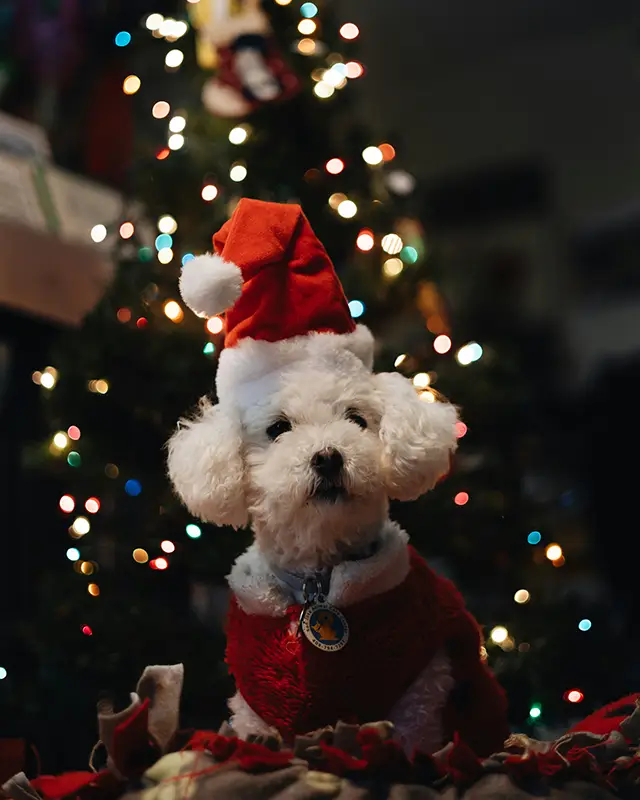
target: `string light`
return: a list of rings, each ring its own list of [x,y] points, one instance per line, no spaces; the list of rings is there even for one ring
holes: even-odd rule
[[[92,636],[93,632],[90,626],[88,625],[83,625],[81,629],[82,634],[88,636]]]
[[[85,508],[88,513],[92,514],[96,514],[100,509],[101,505],[99,499],[96,497],[89,497],[85,503]]]
[[[184,54],[182,50],[176,49],[172,49],[166,54],[165,59],[165,65],[169,68],[175,69],[179,67],[182,63],[184,59]]]
[[[351,61],[346,63],[346,67],[345,76],[350,79],[356,79],[362,76],[364,71],[363,65],[356,61]]]
[[[210,333],[214,335],[221,333],[224,327],[224,323],[221,317],[215,316],[207,320],[205,324],[205,329]]]
[[[170,150],[176,151],[182,148],[185,142],[184,135],[177,133],[170,135],[167,143]]]
[[[312,2],[306,2],[301,5],[300,9],[300,13],[302,17],[309,18],[315,17],[318,13],[318,7]]]
[[[402,261],[398,258],[394,257],[386,260],[383,264],[383,272],[386,277],[391,278],[397,277],[404,269],[404,265]]]
[[[530,707],[529,714],[530,719],[537,719],[541,716],[542,708],[540,704],[535,703]]]
[[[119,233],[122,239],[130,239],[133,235],[135,231],[134,225],[128,221],[123,223],[122,223],[119,229]]]
[[[531,545],[536,545],[540,543],[542,538],[540,531],[531,531],[527,537],[527,542]]]
[[[183,310],[179,303],[174,300],[169,300],[164,305],[163,309],[165,316],[173,322],[177,324],[183,320],[184,316]]]
[[[105,240],[107,236],[107,228],[102,224],[98,224],[93,226],[90,232],[91,239],[96,243],[99,243]]]
[[[563,553],[562,549],[560,545],[554,543],[547,546],[545,552],[546,558],[550,561],[554,562],[559,560],[563,557]]]
[[[363,159],[367,164],[372,166],[380,164],[383,162],[383,154],[379,147],[373,146],[369,146],[363,150],[362,155]]]
[[[340,28],[339,32],[342,37],[347,40],[353,40],[358,37],[359,33],[358,27],[353,23],[346,23]]]
[[[170,247],[164,247],[159,250],[157,255],[158,261],[162,264],[167,264],[171,262],[174,256],[173,251]]]
[[[297,47],[299,52],[303,55],[312,55],[316,50],[316,42],[312,39],[308,38],[304,38],[298,41]]]
[[[396,368],[398,367],[406,360],[407,356],[406,354],[401,354],[396,357],[396,358],[394,362],[394,367]]]
[[[584,694],[578,689],[573,689],[566,692],[564,696],[564,699],[569,702],[574,704],[582,702],[584,698]]]
[[[129,496],[136,497],[140,495],[142,491],[142,487],[140,482],[135,479],[130,479],[126,481],[124,488],[125,491]]]
[[[458,492],[454,497],[454,502],[457,506],[461,506],[466,505],[469,501],[469,493],[462,491],[464,492]]]
[[[39,384],[44,388],[50,391],[55,387],[57,381],[56,374],[46,370],[40,374]]]
[[[119,31],[114,38],[115,45],[119,47],[124,47],[130,44],[132,38],[130,33],[126,31]]]
[[[123,82],[123,92],[128,95],[133,95],[139,90],[141,85],[141,81],[139,77],[135,75],[128,75]]]
[[[456,354],[456,359],[461,366],[466,366],[479,360],[483,354],[483,348],[476,342],[469,342],[460,348]]]
[[[167,117],[170,112],[171,108],[169,103],[165,101],[158,101],[153,105],[152,110],[152,116],[157,119],[162,119]]]
[[[65,449],[68,445],[68,437],[64,432],[60,431],[53,436],[52,445],[59,450]]]
[[[390,255],[397,255],[402,250],[403,244],[401,237],[394,233],[391,233],[384,236],[381,241],[382,250]]]
[[[452,344],[450,337],[445,334],[442,334],[437,336],[434,340],[433,345],[434,350],[439,354],[445,354],[451,350]]]
[[[357,213],[357,205],[351,200],[346,199],[341,201],[337,207],[337,213],[342,217],[346,219],[350,219],[354,217]]]
[[[495,626],[490,633],[491,641],[496,644],[500,644],[505,643],[509,636],[508,630],[503,626]]]
[[[66,556],[69,561],[74,562],[78,561],[80,558],[80,551],[74,547],[69,547],[66,552]]]
[[[148,30],[153,31],[157,31],[163,23],[164,19],[163,15],[158,13],[151,13],[147,18],[145,24]]]
[[[170,554],[174,552],[176,548],[174,543],[169,540],[162,541],[160,546],[162,551],[168,554]]]
[[[419,389],[423,389],[430,385],[430,377],[426,372],[422,372],[416,374],[413,378],[413,386]]]
[[[387,143],[382,143],[384,144],[379,145],[379,149],[382,154],[384,162],[392,161],[396,154],[395,150],[393,146]]]
[[[367,252],[374,248],[375,241],[373,232],[367,229],[363,229],[365,230],[360,231],[356,240],[356,245],[358,249],[364,252]]]
[[[245,165],[237,163],[231,167],[229,175],[230,179],[235,182],[241,182],[246,178],[247,174],[247,169]]]
[[[63,495],[59,501],[59,506],[61,510],[65,513],[70,513],[74,511],[75,505],[75,499],[70,495]]]
[[[300,21],[298,25],[298,30],[303,36],[308,36],[312,34],[316,31],[317,26],[315,22],[311,19],[307,19],[305,18]]]
[[[313,90],[315,95],[321,99],[328,99],[334,94],[335,90],[333,86],[323,80],[315,85]]]
[[[201,529],[197,524],[189,523],[185,529],[186,533],[189,538],[196,539],[201,537],[202,533]]]
[[[183,131],[186,126],[186,118],[181,115],[175,115],[169,122],[168,127],[171,133],[179,133]]]
[[[85,517],[80,516],[75,519],[71,527],[73,532],[79,536],[83,536],[89,533],[91,526],[89,520]]]
[[[526,604],[530,599],[530,594],[526,589],[521,589],[516,591],[514,595],[514,601],[519,604]]]
[[[228,137],[229,142],[235,145],[240,145],[247,141],[248,133],[247,129],[243,126],[237,126],[230,130]]]
[[[592,626],[592,624],[590,620],[585,618],[585,619],[580,620],[578,624],[578,629],[582,632],[586,632],[590,630]]]
[[[141,548],[135,548],[132,554],[133,560],[138,563],[146,563],[149,559],[147,551]]]
[[[326,162],[325,168],[328,173],[334,175],[340,174],[344,169],[345,166],[343,161],[339,158],[333,158]]]

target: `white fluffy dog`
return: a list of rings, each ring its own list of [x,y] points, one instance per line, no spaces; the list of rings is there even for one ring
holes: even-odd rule
[[[450,583],[436,576],[407,544],[408,536],[388,518],[389,497],[409,501],[430,490],[447,471],[456,445],[456,409],[447,403],[421,401],[411,382],[398,374],[373,374],[373,340],[367,328],[353,325],[333,269],[298,208],[245,200],[214,242],[219,254],[190,261],[183,273],[180,290],[191,307],[204,315],[239,298],[227,315],[227,347],[221,354],[217,379],[218,405],[204,398],[195,417],[181,421],[169,444],[169,476],[186,506],[195,516],[218,525],[251,526],[255,542],[237,561],[228,579],[232,590],[227,657],[238,691],[230,703],[233,727],[240,736],[277,731],[287,739],[336,721],[391,719],[408,747],[434,751],[455,731],[465,727],[452,704],[454,686],[466,682],[483,702],[465,708],[469,741],[477,749],[500,740],[503,730],[503,710],[494,680],[481,662],[479,630]],[[288,246],[288,264],[306,263],[291,244],[326,260],[322,291],[328,307],[334,304],[333,326],[311,327],[304,334],[264,338],[253,333],[270,296],[273,276],[258,286],[249,265],[265,262],[263,251],[264,230],[256,231],[256,215],[264,214],[277,242],[289,237],[272,260],[281,260]],[[300,633],[299,619],[308,604],[307,581],[315,582],[318,597],[345,622],[346,634],[335,648],[323,647]],[[491,717],[486,705],[496,698],[496,722],[488,732],[478,733],[479,720]],[[288,300],[304,311],[309,286],[298,296],[294,275]]]

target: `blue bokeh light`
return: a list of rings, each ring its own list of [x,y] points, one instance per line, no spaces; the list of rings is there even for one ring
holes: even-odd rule
[[[186,532],[189,537],[193,539],[201,538],[200,537],[202,533],[201,528],[197,525],[192,523],[186,526]]]
[[[527,540],[529,544],[534,545],[539,544],[542,539],[541,533],[538,531],[533,531],[528,534]]]
[[[582,619],[578,624],[578,627],[580,631],[585,632],[590,630],[592,626],[592,624],[590,620],[585,618],[586,619]]]
[[[318,7],[312,2],[306,2],[301,5],[300,12],[301,16],[308,18],[312,18],[318,14]]]
[[[132,38],[130,33],[126,31],[121,31],[116,34],[114,39],[116,46],[120,47],[124,47],[130,44]]]
[[[187,263],[195,258],[195,255],[192,253],[186,253],[182,258],[181,262],[183,267],[186,263]]]
[[[357,318],[361,317],[365,310],[365,306],[361,301],[357,300],[353,300],[348,303],[349,310],[353,318]]]
[[[203,352],[206,355],[211,355],[215,353],[215,345],[211,342],[209,342],[204,345]]]
[[[126,481],[124,488],[126,493],[131,496],[135,497],[141,494],[142,490],[141,484],[138,480],[134,479],[130,479]]]
[[[164,248],[171,248],[173,243],[171,235],[163,233],[157,236],[155,242],[155,246],[158,251]]]

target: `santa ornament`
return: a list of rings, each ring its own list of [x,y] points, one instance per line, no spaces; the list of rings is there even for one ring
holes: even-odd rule
[[[375,374],[372,370],[374,343],[368,328],[354,323],[334,267],[299,206],[242,199],[231,218],[213,238],[214,252],[186,263],[180,281],[182,296],[195,313],[206,318],[226,311],[226,338],[217,373],[217,405],[204,398],[195,416],[181,421],[169,444],[168,472],[178,493],[193,515],[218,525],[251,526],[255,542],[238,558],[228,579],[232,594],[228,623],[227,661],[238,690],[230,702],[232,728],[242,736],[277,733],[288,743],[301,734],[339,722],[362,724],[382,718],[392,722],[405,749],[433,752],[456,735],[482,756],[500,749],[507,732],[504,694],[483,659],[481,632],[452,583],[436,574],[408,543],[408,535],[388,518],[389,499],[412,500],[429,490],[447,473],[456,442],[456,409],[448,403],[422,403],[410,381],[398,374]]]
[[[200,65],[206,69],[216,69],[216,75],[205,83],[202,94],[203,103],[212,115],[227,118],[244,117],[265,104],[288,99],[298,93],[301,87],[299,78],[285,63],[273,36],[268,18],[261,7],[260,0],[202,0],[191,6],[192,23],[198,31],[197,55]]]

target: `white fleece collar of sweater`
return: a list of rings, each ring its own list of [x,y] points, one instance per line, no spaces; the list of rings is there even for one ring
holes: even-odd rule
[[[374,554],[367,558],[351,561],[344,561],[333,568],[327,601],[338,607],[344,607],[392,589],[404,580],[409,571],[408,535],[394,522],[387,520],[380,530],[380,545]],[[228,578],[229,585],[242,609],[247,613],[281,617],[294,602],[289,589],[276,577],[267,560],[254,542],[236,561]]]

